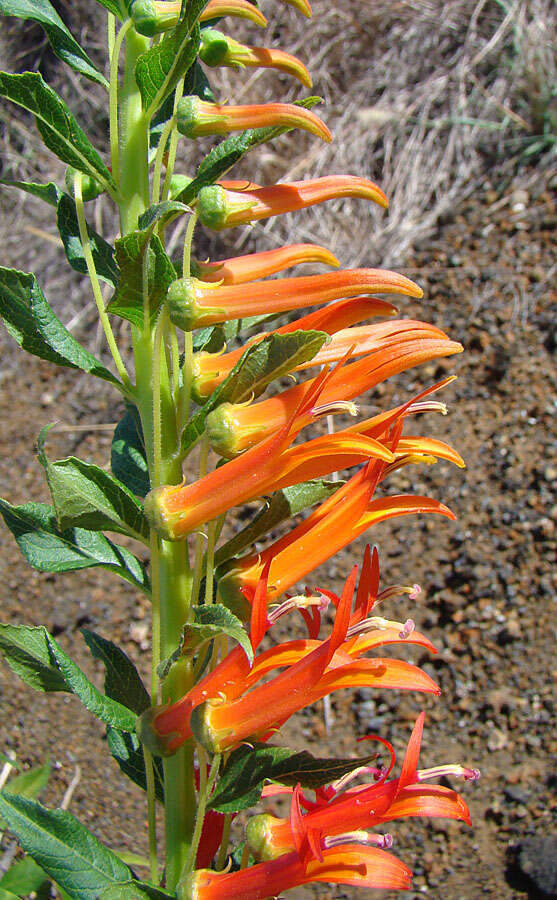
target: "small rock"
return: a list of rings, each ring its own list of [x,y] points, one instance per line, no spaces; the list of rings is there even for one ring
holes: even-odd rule
[[[508,735],[504,732],[497,728],[493,728],[487,742],[487,747],[490,752],[495,752],[501,750],[507,745],[508,739]]]
[[[518,857],[518,863],[521,871],[528,876],[535,886],[541,892],[541,896],[549,898],[557,896],[557,835],[540,835],[527,836],[522,843]]]
[[[135,622],[130,625],[129,634],[130,632],[130,639],[139,645],[143,650],[147,650],[149,646],[148,635],[149,631],[149,627],[148,623],[142,622]]]

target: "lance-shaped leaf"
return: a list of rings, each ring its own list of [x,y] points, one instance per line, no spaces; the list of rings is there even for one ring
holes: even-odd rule
[[[190,208],[183,203],[173,200],[167,200],[151,206],[138,218],[138,225],[140,230],[149,230],[152,234],[155,227],[165,226],[169,224],[181,215],[191,212]]]
[[[261,315],[232,320],[223,323],[215,326],[209,326],[196,330],[193,334],[193,348],[195,352],[203,350],[207,352],[217,352],[223,349],[229,341],[271,319],[276,318],[276,315]]]
[[[121,19],[123,18],[121,6],[119,0],[97,0],[97,2],[118,18]]]
[[[139,715],[150,705],[150,697],[135,666],[125,652],[111,641],[104,638],[89,629],[83,628],[81,632],[93,656],[104,664],[105,672],[104,689],[106,696],[118,702]]]
[[[295,752],[290,749],[258,743],[252,746],[244,745],[233,751],[228,759],[209,802],[209,808],[222,813],[234,812],[252,805],[259,800],[264,781],[270,780],[291,786],[298,784],[314,789],[329,783],[354,770],[357,766],[369,764],[378,755],[375,753],[362,758],[348,758],[342,759],[313,757],[308,751]]]
[[[57,210],[57,225],[67,258],[72,268],[82,274],[88,274],[87,266],[80,236],[76,209],[74,201],[67,194],[62,194],[59,200]],[[115,287],[118,282],[119,272],[115,257],[114,248],[99,235],[92,227],[87,224],[87,231],[89,238],[89,244],[97,273],[100,279]]]
[[[219,565],[241,553],[244,549],[275,529],[278,525],[317,503],[326,499],[342,486],[345,482],[320,479],[316,479],[287,487],[272,494],[267,504],[256,515],[250,523],[225,544],[218,549],[215,556],[215,564]]]
[[[248,129],[240,134],[225,139],[214,147],[200,165],[194,179],[177,198],[186,204],[192,202],[203,187],[213,184],[227,172],[251,150],[280,136],[294,129],[281,127]],[[311,109],[323,100],[319,97],[311,97],[300,101],[296,101],[294,105],[307,109]]]
[[[144,498],[150,489],[150,482],[145,452],[144,441],[138,411],[129,407],[116,427],[113,437],[111,448],[111,466],[114,476],[134,494]]]
[[[75,694],[90,712],[107,724],[130,732],[134,730],[136,717],[134,713],[122,704],[102,694],[89,680],[79,667],[63,650],[43,626],[36,627],[28,626],[0,625],[0,650],[9,666],[31,687],[44,692],[60,691]]]
[[[0,184],[9,187],[14,187],[30,195],[37,197],[45,202],[52,207],[56,208],[60,199],[63,195],[63,192],[55,183],[51,182],[44,184],[6,179],[0,179]]]
[[[54,509],[46,504],[33,503],[15,506],[0,498],[0,512],[7,526],[13,534],[24,557],[31,566],[39,571],[60,573],[94,567],[100,567],[113,572],[150,596],[149,582],[140,562],[130,551],[111,542],[102,533],[76,528],[59,531]]]
[[[75,39],[53,7],[49,0],[0,0],[0,13],[4,15],[33,20],[41,25],[46,33],[49,42],[55,54],[77,72],[94,81],[108,88],[108,83],[104,77],[95,67],[83,49]]]
[[[60,887],[76,900],[96,900],[100,893],[112,885],[130,880],[132,876],[130,870],[115,853],[103,844],[70,813],[64,810],[49,810],[37,802],[16,796],[4,791],[0,794],[0,813],[6,821],[10,830],[17,838],[24,851],[28,853]]]
[[[7,785],[7,789],[12,793],[32,799],[37,799],[46,786],[49,780],[51,772],[51,764],[48,762],[43,765],[33,767],[9,779]]]
[[[135,76],[138,84],[147,118],[151,118],[164,100],[173,90],[180,79],[185,75],[196,60],[200,38],[200,31],[196,21],[208,0],[190,0],[186,6],[185,13],[178,25],[157,44],[139,57],[135,70]]]
[[[0,900],[8,900],[15,897],[28,897],[33,894],[44,897],[50,897],[50,885],[48,881],[48,877],[42,868],[28,855],[14,862],[0,880]]]
[[[183,626],[179,646],[169,657],[160,663],[158,673],[161,679],[166,678],[172,666],[184,658],[191,657],[198,653],[211,641],[222,634],[229,637],[242,646],[251,664],[253,660],[253,651],[249,637],[243,626],[242,622],[224,606],[220,604],[192,607],[194,620]]]
[[[297,331],[285,335],[271,334],[258,343],[248,347],[230,374],[213,393],[205,405],[192,418],[185,426],[181,436],[181,449],[184,454],[203,434],[206,419],[210,412],[223,402],[240,403],[260,394],[271,381],[286,374],[303,361],[312,359],[329,336],[325,332],[313,331]]]
[[[72,528],[82,528],[93,531],[106,530],[128,535],[148,544],[150,530],[149,525],[144,515],[142,504],[128,489],[109,473],[99,467],[74,457],[52,462],[47,458],[43,448],[46,428],[39,437],[39,458],[44,468],[57,517],[58,527],[62,531]]]
[[[153,322],[166,295],[167,289],[176,278],[176,271],[158,236],[153,234],[153,226],[143,230],[133,232],[117,240],[115,246],[116,258],[120,271],[120,276],[116,292],[107,307],[107,311],[128,320],[139,328],[143,327],[143,290],[144,256],[147,252],[146,269],[150,316]]]
[[[107,730],[107,741],[109,750],[123,774],[142,789],[146,791],[146,779],[143,747],[136,734],[120,730],[109,726]],[[158,757],[153,757],[155,780],[155,795],[160,802],[164,804],[164,777],[162,760]]]
[[[0,267],[0,314],[9,333],[24,350],[40,358],[64,367],[77,368],[117,385],[121,385],[118,379],[78,342],[55,315],[43,294],[34,275],[7,268]]]
[[[116,885],[108,888],[99,895],[99,900],[174,900],[176,895],[167,892],[148,884],[135,880],[131,880],[125,883]]]
[[[40,74],[29,72],[21,74],[11,74],[0,72],[0,95],[31,112],[34,116],[39,131],[47,148],[69,165],[99,181],[105,190],[114,195],[116,188],[110,172],[67,106],[54,90],[47,85]]]

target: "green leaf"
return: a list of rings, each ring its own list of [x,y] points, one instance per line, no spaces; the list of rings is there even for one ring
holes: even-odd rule
[[[134,664],[123,650],[112,642],[85,628],[81,628],[81,632],[93,656],[102,662],[105,668],[105,675],[104,688],[106,696],[118,702],[139,715],[150,705],[150,697]]]
[[[94,567],[104,568],[117,574],[148,595],[150,591],[149,581],[140,562],[132,553],[108,540],[103,534],[77,528],[62,532],[58,530],[54,509],[48,505],[31,503],[17,507],[0,498],[0,512],[7,526],[13,534],[24,557],[31,566],[39,571],[60,573]]]
[[[157,44],[140,56],[136,64],[135,75],[142,99],[143,107],[150,119],[164,100],[174,89],[180,79],[185,75],[196,60],[200,39],[200,32],[197,20],[208,0],[189,0],[183,17],[176,27]]]
[[[150,527],[144,514],[142,504],[123,484],[103,469],[74,457],[52,462],[44,454],[43,445],[46,428],[39,437],[39,458],[44,468],[56,513],[59,530],[64,531],[70,528],[82,528],[93,531],[107,530],[127,535],[145,543],[149,542]]]
[[[51,771],[51,764],[48,762],[43,765],[34,767],[23,772],[9,779],[7,788],[11,793],[33,799],[37,799],[42,791],[46,786],[50,777]]]
[[[96,1],[119,19],[123,19],[122,11],[118,0],[98,0]]]
[[[204,431],[207,416],[223,402],[238,403],[260,394],[271,381],[289,372],[296,366],[312,358],[329,338],[325,332],[300,330],[292,333],[267,335],[262,341],[247,348],[241,358],[225,380],[212,394],[206,403],[186,424],[181,435],[181,452],[186,453],[201,437]]]
[[[121,771],[133,782],[145,791],[146,785],[145,765],[143,747],[135,733],[130,733],[108,726],[107,731],[107,742],[111,755],[116,761]],[[153,757],[155,777],[155,797],[164,804],[164,776],[162,760],[158,756]]]
[[[17,188],[33,196],[37,197],[56,209],[60,199],[63,195],[63,191],[58,186],[52,182],[46,184],[42,184],[31,182],[27,182],[5,179],[0,179],[0,184],[9,187]]]
[[[138,219],[138,225],[140,230],[148,230],[153,231],[154,227],[166,226],[181,215],[191,212],[191,208],[180,202],[172,200],[167,200],[149,207]]]
[[[0,900],[18,900],[18,895],[13,893],[10,891],[3,889],[0,885]]]
[[[110,172],[67,106],[54,90],[47,85],[40,74],[29,72],[21,74],[11,74],[0,72],[0,95],[26,109],[34,115],[37,127],[46,146],[64,162],[99,181],[108,193],[115,193],[116,187]]]
[[[231,320],[218,325],[197,329],[193,334],[193,348],[195,352],[202,350],[209,352],[218,352],[230,341],[247,331],[271,319],[276,318],[278,314],[265,314],[241,319]],[[192,269],[196,266],[192,260]]]
[[[133,493],[144,498],[150,489],[150,482],[142,431],[137,410],[127,409],[123,417],[116,427],[111,445],[111,466],[113,474]]]
[[[88,274],[87,266],[80,236],[75,202],[67,194],[62,194],[59,200],[57,210],[57,225],[67,258],[72,268],[82,274]],[[89,243],[98,277],[114,287],[118,284],[119,272],[115,257],[114,248],[99,235],[87,223],[87,231],[89,238]]]
[[[175,900],[176,895],[167,892],[148,884],[134,880],[128,882],[110,887],[104,891],[99,896],[100,900]]]
[[[73,36],[48,0],[0,0],[0,13],[6,16],[15,16],[19,18],[34,20],[43,27],[54,53],[63,61],[76,71],[93,81],[108,87],[108,83],[104,77],[95,67],[85,52]]]
[[[8,892],[12,892],[10,896],[28,897],[32,893],[38,893],[48,879],[47,875],[41,867],[29,856],[26,856],[21,859],[17,860],[5,873],[0,881],[0,900],[3,900],[3,893]]]
[[[114,884],[131,880],[131,872],[118,856],[103,844],[70,813],[64,810],[49,810],[37,802],[15,796],[3,791],[0,795],[0,813],[7,822],[10,830],[16,837],[24,850],[29,853],[52,879],[75,900],[95,900],[101,892]]]
[[[234,166],[247,152],[294,129],[291,128],[267,127],[263,128],[245,130],[240,134],[227,138],[214,147],[200,165],[193,181],[178,195],[177,199],[185,203],[191,203],[203,187],[213,184]],[[294,105],[309,109],[322,102],[320,97],[311,97],[300,101],[296,101]]]
[[[103,695],[89,680],[78,666],[63,650],[43,626],[19,626],[0,624],[0,649],[7,663],[22,679],[25,683],[42,692],[66,692],[75,694],[87,709],[104,722],[125,731],[134,731],[136,715],[121,703]]]
[[[264,781],[269,780],[292,786],[299,783],[304,787],[315,789],[336,780],[359,766],[368,764],[377,757],[376,753],[360,758],[350,758],[342,759],[313,757],[308,751],[295,752],[287,748],[258,743],[252,746],[243,745],[232,752],[223,769],[218,783],[209,802],[210,808],[222,813],[232,813],[256,804],[260,798]]]
[[[203,647],[220,635],[225,635],[240,644],[244,650],[249,661],[253,662],[253,651],[249,637],[245,630],[241,621],[224,606],[219,604],[192,607],[194,621],[184,625],[181,633],[180,644],[173,654],[159,664],[158,670],[159,678],[164,679],[168,674],[173,664],[186,657],[192,657],[200,652]]]
[[[40,358],[64,367],[77,368],[120,386],[119,380],[76,340],[55,315],[44,296],[34,275],[7,268],[0,267],[0,314],[9,333],[24,350]]]
[[[296,515],[313,505],[326,499],[338,490],[345,482],[315,479],[285,488],[272,494],[268,502],[261,511],[257,513],[250,523],[225,544],[220,547],[216,553],[215,560],[216,565],[220,565],[230,559],[237,556],[248,546],[252,544],[283,522]]]
[[[144,230],[133,232],[117,240],[115,245],[116,259],[120,269],[120,279],[115,293],[107,307],[107,311],[128,320],[139,328],[143,327],[143,275],[144,255],[147,251],[147,281],[151,322],[155,319],[161,304],[166,296],[169,285],[176,279],[176,271],[159,238],[152,233],[152,227]]]

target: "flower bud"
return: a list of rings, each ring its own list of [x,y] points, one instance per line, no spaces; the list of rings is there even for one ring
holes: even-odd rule
[[[273,127],[284,128],[302,128],[330,143],[331,137],[330,131],[322,121],[311,111],[293,104],[273,103],[241,106],[223,105],[203,101],[197,96],[190,96],[180,99],[177,110],[177,128],[180,133],[190,138],[212,134],[227,134],[233,131],[242,131],[249,128]]]
[[[81,191],[83,201],[89,201],[94,199],[103,193],[104,189],[97,181],[87,174],[81,174]],[[75,177],[77,173],[75,168],[68,166],[65,175],[65,184],[72,197],[74,195],[74,187]]]
[[[309,89],[312,85],[312,80],[307,69],[301,61],[292,55],[280,50],[263,47],[251,47],[234,40],[216,29],[206,28],[202,31],[199,56],[203,63],[211,67],[225,66],[230,67],[249,67],[274,68],[296,78]]]
[[[172,3],[156,3],[152,0],[133,0],[129,6],[129,12],[136,32],[145,36],[150,37],[174,27],[177,23],[179,14],[180,4]]]

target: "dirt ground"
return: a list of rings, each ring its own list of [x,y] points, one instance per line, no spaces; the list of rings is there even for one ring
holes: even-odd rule
[[[471,808],[474,829],[438,820],[393,823],[394,850],[416,873],[410,897],[443,900],[542,898],[542,886],[527,876],[526,846],[539,870],[548,851],[542,839],[557,839],[554,703],[557,672],[555,629],[557,482],[554,237],[557,214],[548,167],[507,169],[504,177],[487,167],[481,188],[443,214],[433,234],[397,267],[424,287],[424,300],[400,302],[401,314],[434,322],[465,346],[465,354],[425,366],[389,382],[364,399],[362,414],[395,404],[412,392],[454,370],[460,378],[444,392],[450,415],[419,417],[413,431],[446,439],[460,451],[468,466],[463,473],[445,463],[393,477],[390,489],[428,493],[452,506],[458,521],[416,517],[378,526],[367,538],[379,546],[384,584],[417,582],[424,588],[419,600],[388,603],[383,614],[397,619],[411,616],[440,649],[435,659],[410,648],[406,656],[422,666],[442,684],[443,696],[434,699],[408,694],[366,691],[337,693],[326,718],[321,705],[294,718],[284,730],[284,743],[325,755],[362,753],[354,738],[374,731],[388,737],[402,753],[418,710],[428,710],[421,766],[458,761],[482,769],[478,784],[458,784]],[[144,796],[124,779],[109,756],[103,729],[72,696],[35,694],[0,665],[0,750],[12,749],[24,765],[51,760],[55,771],[42,800],[56,806],[78,772],[70,810],[111,846],[144,852],[146,825]],[[76,455],[105,466],[109,459],[111,429],[123,412],[109,387],[27,357],[0,331],[0,495],[15,503],[49,499],[33,447],[40,427],[55,420],[60,424],[48,443],[52,456]],[[57,577],[28,570],[8,532],[0,526],[0,592],[4,622],[44,624],[100,687],[103,673],[90,657],[78,630],[84,625],[116,641],[147,675],[150,619],[147,600],[123,582],[99,569]],[[48,298],[89,348],[101,347],[94,314],[79,275],[68,274],[52,221],[46,226],[40,201],[26,200],[26,221],[21,198],[3,189],[0,195],[1,262],[29,271],[36,267]],[[311,581],[338,589],[353,563],[362,559],[362,540],[324,567]],[[352,898],[356,893],[321,886],[314,892],[300,890],[289,897]],[[32,168],[52,175],[51,162],[35,152]],[[355,221],[336,219],[345,246]],[[16,130],[24,148],[29,135],[19,125]],[[125,355],[127,338],[124,326],[120,337]]]

